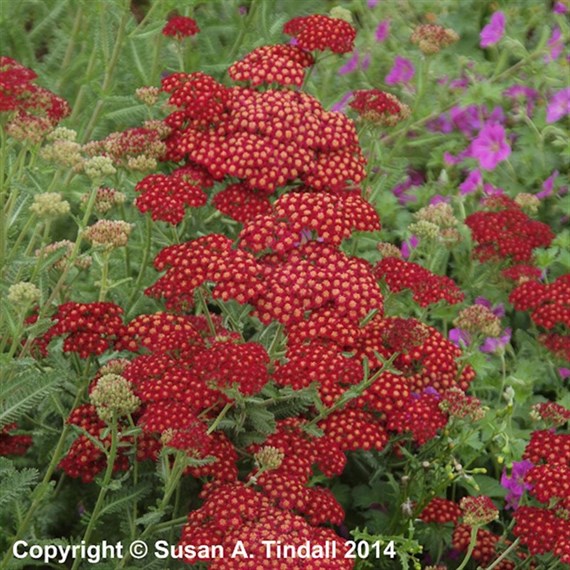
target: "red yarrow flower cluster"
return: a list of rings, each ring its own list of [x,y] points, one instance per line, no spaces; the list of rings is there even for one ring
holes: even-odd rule
[[[377,89],[359,90],[353,93],[353,98],[349,104],[362,118],[372,123],[384,126],[393,126],[410,116],[411,111],[409,107],[401,102],[393,95]]]
[[[183,38],[192,36],[198,33],[200,30],[195,20],[184,16],[177,15],[170,18],[162,30],[162,34],[170,37],[174,37],[178,40],[182,40]]]
[[[0,56],[0,112],[17,111],[21,120],[34,117],[47,119],[50,129],[69,114],[71,110],[67,102],[50,91],[38,86],[33,83],[37,76],[35,72],[7,56]]]
[[[220,234],[211,234],[189,242],[167,247],[160,252],[153,263],[158,271],[167,269],[167,273],[152,286],[145,291],[147,295],[166,298],[167,307],[193,306],[194,290],[207,282],[212,282],[216,284],[212,292],[213,298],[223,300],[234,299],[243,304],[258,296],[264,288],[261,277],[262,268],[249,253],[234,249],[232,240]]]
[[[261,215],[267,215],[273,210],[267,194],[251,188],[245,183],[229,184],[225,189],[216,194],[212,202],[214,207],[224,214],[243,224],[245,224],[250,221]]]
[[[338,54],[351,52],[354,47],[354,42],[356,35],[356,29],[347,21],[337,18],[332,18],[325,15],[315,14],[307,16],[293,18],[284,25],[283,32],[286,34],[294,37],[296,41],[296,45],[305,50],[310,51],[316,50],[323,51],[328,49]]]
[[[443,300],[450,304],[455,304],[461,302],[465,296],[450,277],[438,275],[415,263],[406,261],[395,257],[385,257],[374,266],[374,274],[377,279],[383,279],[391,292],[400,292],[406,288],[412,291],[414,301],[423,308]]]
[[[24,455],[32,444],[33,440],[31,436],[11,433],[18,429],[17,423],[10,423],[0,429],[0,456],[18,455]]]
[[[269,250],[280,253],[299,245],[304,232],[315,232],[317,240],[337,246],[354,231],[373,231],[381,229],[379,219],[375,209],[357,194],[353,193],[332,194],[320,192],[289,192],[274,202],[271,214],[257,217],[245,226],[240,235],[240,246],[257,253]]]
[[[216,180],[227,176],[236,177],[244,181],[252,188],[271,193],[287,183],[298,179],[317,189],[338,190],[361,182],[364,177],[364,160],[357,139],[354,124],[344,114],[326,112],[317,100],[302,92],[271,90],[259,92],[249,88],[226,88],[201,72],[188,75],[176,74],[163,80],[163,90],[171,93],[170,103],[180,108],[165,120],[174,130],[165,141],[168,147],[166,158],[178,162],[185,158],[206,168]]]
[[[147,176],[136,185],[135,190],[140,193],[135,202],[138,209],[144,213],[150,210],[153,220],[161,220],[173,224],[179,224],[184,219],[186,206],[195,208],[205,205],[207,201],[207,196],[202,189],[213,186],[213,180],[202,169],[191,167],[183,167],[173,171],[170,175],[154,174]]]
[[[109,302],[82,303],[68,302],[59,306],[57,312],[52,317],[55,323],[39,340],[40,348],[43,348],[42,353],[46,353],[45,347],[56,337],[65,336],[63,347],[63,352],[75,352],[82,358],[86,358],[92,355],[101,355],[107,350],[112,349],[125,330],[122,319],[123,309],[117,305]]]
[[[450,522],[456,525],[461,517],[462,512],[458,504],[452,501],[438,497],[434,497],[422,511],[419,517],[423,522],[428,523],[444,524]]]
[[[540,247],[548,247],[555,235],[547,224],[530,219],[514,201],[504,196],[489,197],[484,203],[485,210],[476,212],[468,216],[465,221],[472,233],[473,239],[476,243],[475,254],[480,261],[496,261],[505,260],[510,263],[531,261],[534,249]]]
[[[228,70],[229,75],[234,81],[247,82],[253,87],[261,85],[274,83],[284,86],[294,85],[300,87],[303,83],[305,75],[305,68],[312,66],[314,62],[313,56],[297,46],[285,44],[263,46],[252,51],[241,60],[233,64]]]

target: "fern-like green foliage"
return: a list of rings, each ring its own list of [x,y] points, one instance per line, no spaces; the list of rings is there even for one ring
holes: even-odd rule
[[[29,494],[31,487],[38,481],[39,473],[37,469],[29,468],[18,470],[14,465],[12,461],[4,457],[0,457],[0,514],[6,514],[16,501],[20,503]]]
[[[4,378],[0,385],[0,428],[17,421],[25,414],[32,412],[37,406],[60,387],[65,378],[60,370],[52,369],[44,372],[36,366],[32,360],[22,360],[11,363],[1,363]]]

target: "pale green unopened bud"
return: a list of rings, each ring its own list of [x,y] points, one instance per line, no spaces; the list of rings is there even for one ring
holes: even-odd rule
[[[83,159],[81,153],[81,145],[78,143],[71,140],[61,139],[63,140],[57,140],[43,147],[40,152],[40,155],[44,160],[55,163],[58,165],[69,167],[75,167],[81,163]]]
[[[349,10],[341,6],[336,6],[331,9],[329,13],[330,17],[343,20],[352,23],[353,19],[352,14]]]
[[[24,306],[29,305],[39,301],[41,293],[38,287],[32,283],[24,282],[18,282],[18,283],[11,285],[8,291],[7,299],[11,304]]]
[[[95,246],[103,247],[106,249],[113,249],[127,245],[128,238],[132,230],[133,225],[123,221],[117,220],[100,220],[87,228],[84,232],[84,237]]]
[[[440,231],[439,227],[435,224],[424,220],[420,220],[420,221],[410,224],[409,231],[420,238],[426,240],[435,240],[439,237]]]
[[[59,126],[52,131],[47,137],[48,140],[53,141],[75,141],[77,137],[77,133],[75,130],[69,129],[65,127]]]
[[[30,211],[37,215],[38,217],[46,219],[53,218],[67,214],[70,210],[70,206],[68,202],[62,199],[62,197],[59,193],[51,192],[47,192],[34,196],[33,204],[30,207]]]
[[[92,179],[103,178],[115,174],[116,170],[110,157],[104,156],[95,156],[85,160],[83,164],[83,168],[87,176]]]
[[[158,87],[150,86],[144,86],[136,89],[135,94],[137,98],[147,106],[151,106],[155,105],[158,100],[159,95],[160,91]]]
[[[114,415],[117,417],[125,416],[136,411],[140,405],[140,399],[133,393],[131,383],[122,376],[115,374],[105,374],[99,378],[97,384],[90,395],[91,402],[95,406],[98,416],[107,423],[110,423]]]
[[[276,469],[280,467],[284,458],[284,453],[272,446],[265,446],[258,451],[254,456],[256,462],[260,469],[264,471]]]
[[[531,214],[537,213],[540,205],[540,199],[534,195],[529,193],[520,193],[515,197],[515,201],[522,209]]]

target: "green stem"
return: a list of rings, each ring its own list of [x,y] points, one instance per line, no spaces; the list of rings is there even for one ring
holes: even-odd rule
[[[109,288],[108,285],[109,260],[111,252],[110,250],[105,250],[102,254],[101,276],[100,289],[98,301],[100,302],[104,302]]]
[[[126,314],[129,314],[133,307],[133,304],[140,294],[140,286],[145,275],[150,252],[152,237],[152,221],[149,215],[147,214],[145,222],[145,233],[142,259],[138,274],[134,285],[133,290],[128,302],[129,309]]]
[[[198,286],[196,292],[201,309],[206,319],[208,326],[210,332],[212,336],[216,336],[216,331],[215,326],[212,320],[202,288]]]
[[[91,536],[95,528],[109,488],[113,473],[114,464],[117,456],[119,439],[118,428],[118,422],[116,412],[114,412],[111,424],[111,446],[107,458],[107,465],[103,480],[101,484],[101,489],[84,534],[82,543],[86,544],[90,543]],[[76,570],[82,562],[81,557],[77,557],[74,562],[71,570]]]
[[[466,555],[461,564],[456,570],[463,570],[471,558],[473,552],[477,541],[478,526],[474,526],[471,528],[471,532],[469,546]]]
[[[486,567],[485,570],[491,570],[499,565],[518,545],[520,541],[520,537],[517,537],[513,543],[494,561],[491,565]],[[479,566],[477,570],[484,570]]]
[[[80,4],[76,13],[68,44],[60,68],[59,80],[58,81],[55,88],[55,93],[59,93],[65,80],[64,74],[68,69],[75,51],[77,35],[78,35],[83,19],[83,10]]]
[[[232,403],[226,403],[226,404],[220,413],[209,427],[207,431],[208,436],[209,435],[214,432],[217,427],[221,421],[226,415],[231,408],[232,408],[234,404]]]

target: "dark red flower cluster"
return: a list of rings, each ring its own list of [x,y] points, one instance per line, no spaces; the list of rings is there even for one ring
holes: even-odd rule
[[[357,348],[359,355],[367,357],[372,369],[380,368],[381,364],[377,357],[376,353],[387,359],[395,353],[399,353],[393,364],[405,379],[410,390],[420,393],[429,388],[441,393],[454,386],[466,391],[476,374],[470,366],[461,367],[456,360],[461,354],[460,349],[435,329],[416,320],[391,317],[383,319],[377,318],[368,324]]]
[[[155,284],[146,290],[146,294],[155,297],[165,297],[167,308],[174,308],[193,305],[194,290],[207,282],[214,282],[213,297],[224,300],[234,299],[243,304],[258,296],[264,288],[261,277],[263,269],[249,253],[233,248],[232,240],[220,234],[211,234],[186,243],[166,247],[156,257],[154,263],[156,270],[168,270]]]
[[[166,141],[168,148],[166,158],[177,162],[187,157],[191,161],[206,168],[214,178],[219,179],[229,176],[244,180],[250,187],[270,193],[291,181],[299,179],[314,188],[338,190],[361,182],[364,177],[364,160],[357,139],[354,124],[344,115],[325,111],[317,100],[302,92],[271,90],[261,92],[248,88],[226,88],[201,72],[188,75],[176,74],[163,80],[163,90],[171,93],[170,103],[180,108],[165,120],[174,130]]]
[[[549,330],[548,334],[540,335],[539,339],[549,350],[562,359],[570,362],[570,274],[564,274],[548,285],[537,281],[526,281],[517,286],[510,294],[509,299],[517,311],[531,311],[530,316],[534,324]]]
[[[548,247],[555,236],[548,225],[531,219],[515,202],[505,196],[488,198],[484,204],[487,209],[470,214],[464,222],[471,230],[473,239],[476,243],[475,254],[479,260],[483,262],[491,260],[505,260],[512,263],[531,261],[534,249],[540,247]]]
[[[314,64],[314,59],[311,54],[296,46],[287,44],[263,46],[252,51],[241,60],[233,64],[228,70],[230,76],[234,81],[247,82],[253,87],[265,84],[276,83],[283,86],[295,85],[300,87],[303,83],[305,74],[305,68],[309,67]]]
[[[162,30],[162,34],[166,36],[174,37],[178,40],[182,40],[183,38],[195,35],[200,31],[198,26],[195,20],[184,16],[176,15],[170,18]]]
[[[296,570],[336,570],[353,568],[353,560],[344,557],[346,550],[345,541],[329,529],[314,525],[301,516],[292,513],[289,508],[295,501],[295,486],[289,490],[287,481],[281,489],[276,481],[266,490],[271,497],[277,488],[277,493],[284,497],[291,496],[284,509],[274,505],[272,499],[260,492],[239,482],[227,484],[206,485],[201,493],[204,504],[189,514],[188,522],[183,529],[179,546],[221,545],[225,552],[232,552],[239,540],[252,560],[244,559],[240,556],[210,559],[210,568],[218,570],[251,568],[262,569],[283,569],[283,559],[274,554],[268,555],[263,541],[274,541],[293,546],[301,546],[309,541],[313,547],[331,548],[334,541],[337,557],[325,556],[312,558],[292,560],[287,559],[287,567]],[[318,507],[327,505],[317,491],[312,494],[314,503],[310,507],[309,519]],[[192,564],[198,559],[185,558],[185,562]]]
[[[56,314],[51,318],[56,322],[39,340],[39,345],[45,355],[47,346],[55,337],[65,336],[63,347],[64,352],[75,352],[82,358],[86,358],[92,355],[99,355],[114,347],[117,340],[121,338],[124,331],[124,327],[122,319],[123,309],[117,305],[109,302],[82,303],[68,302],[59,306]]]
[[[108,432],[107,425],[100,419],[94,406],[90,404],[83,404],[71,412],[67,422],[76,426],[85,433],[78,436],[72,444],[66,455],[60,462],[59,467],[65,471],[70,477],[79,478],[86,483],[92,482],[96,475],[105,469],[107,464],[107,458],[104,449],[108,451],[111,445],[111,436]],[[161,445],[156,439],[142,434],[136,440],[136,455],[138,462],[148,459],[155,460]],[[134,437],[121,437],[121,443],[116,460],[113,466],[113,471],[125,471],[129,466],[128,450],[134,445]],[[99,442],[98,446],[93,440]]]
[[[521,284],[510,293],[509,300],[517,311],[532,311],[530,317],[537,325],[551,330],[560,324],[570,328],[570,274],[565,274],[549,284],[542,283],[535,281],[529,281]]]
[[[373,207],[356,193],[343,193],[333,194],[321,192],[289,192],[275,201],[271,214],[257,217],[248,223],[240,233],[241,247],[259,253],[267,250],[281,253],[300,245],[304,235],[316,234],[316,241],[338,245],[354,231],[374,231],[380,229],[379,217]]]
[[[305,50],[310,51],[316,50],[321,51],[328,49],[336,53],[347,53],[352,51],[354,47],[354,42],[356,35],[356,29],[347,21],[340,19],[318,14],[293,18],[284,25],[283,32],[286,34],[294,37],[296,41],[296,45]]]
[[[212,187],[213,181],[203,170],[191,166],[178,168],[169,175],[155,174],[147,176],[136,185],[135,190],[141,193],[136,199],[135,204],[142,213],[150,211],[153,220],[162,220],[172,224],[179,224],[184,219],[185,211],[185,206],[197,208],[206,204],[207,196],[202,189]]]
[[[245,183],[229,184],[225,189],[215,195],[212,204],[221,212],[239,222],[245,224],[259,215],[265,215],[271,213],[271,204],[266,194],[262,192],[252,189]]]
[[[452,501],[438,497],[434,497],[422,511],[419,517],[424,523],[431,523],[444,524],[450,522],[456,525],[458,522],[462,512],[458,504]]]
[[[275,254],[263,256],[259,261],[263,269],[263,287],[258,297],[251,302],[255,307],[255,313],[264,324],[276,320],[288,326],[302,321],[307,311],[314,311],[320,309],[332,309],[337,318],[346,317],[354,322],[360,322],[372,309],[382,309],[382,295],[366,261],[358,258],[349,257],[337,249],[324,243],[310,241],[281,255]]]
[[[514,517],[516,523],[513,532],[528,548],[532,555],[553,552],[563,563],[570,564],[570,551],[568,539],[570,535],[570,520],[568,516],[570,509],[570,434],[557,434],[552,430],[533,432],[529,443],[525,450],[524,457],[536,465],[526,473],[525,481],[532,486],[529,493],[546,506],[522,506],[515,512]]]
[[[532,265],[524,264],[516,264],[502,271],[502,275],[508,279],[518,284],[522,283],[529,280],[536,280],[540,278],[542,273],[540,269]]]
[[[478,528],[476,536],[476,543],[472,555],[473,560],[477,561],[481,567],[485,567],[495,560],[498,556],[496,547],[501,537],[483,528]],[[471,528],[468,524],[461,524],[456,527],[453,533],[452,543],[454,548],[460,552],[466,552],[470,544]],[[501,570],[516,570],[515,564],[507,560],[503,560],[500,565],[495,567]]]
[[[383,279],[391,292],[399,292],[407,288],[412,291],[414,301],[422,307],[425,307],[443,300],[451,304],[460,303],[465,296],[450,277],[438,275],[415,263],[406,261],[395,257],[385,257],[376,264],[373,271],[377,279]]]
[[[15,60],[6,56],[0,56],[0,112],[11,111],[17,111],[20,118],[32,117],[40,117],[46,119],[51,127],[55,125],[70,113],[70,108],[67,102],[48,90],[33,84],[37,76],[35,72],[23,66]]]
[[[395,96],[377,89],[372,89],[368,90],[358,90],[353,93],[353,98],[348,105],[357,112],[360,117],[375,124],[386,126],[393,126],[410,116],[411,111],[408,106],[404,104]]]
[[[0,429],[0,456],[17,455],[24,455],[33,442],[32,437],[27,435],[12,434],[17,428],[17,423],[10,423]]]

